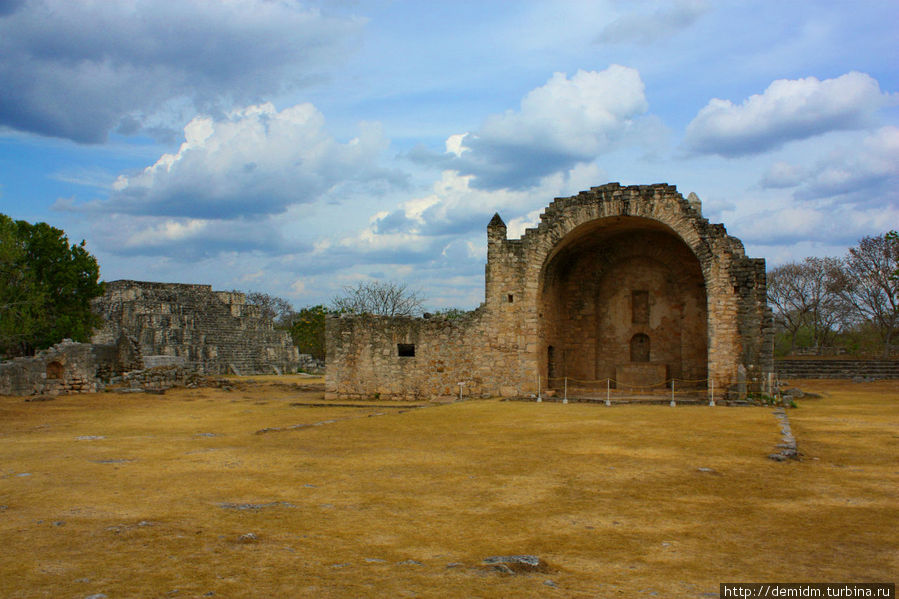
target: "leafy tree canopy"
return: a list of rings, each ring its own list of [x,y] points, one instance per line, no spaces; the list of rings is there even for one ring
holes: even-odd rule
[[[318,359],[325,359],[325,321],[328,311],[323,305],[316,305],[303,308],[295,314],[289,330],[294,343],[300,353],[309,354]]]
[[[85,242],[71,245],[63,231],[44,223],[31,224],[25,221],[15,221],[0,213],[0,353],[8,356],[33,354],[35,350],[44,349],[68,337],[76,341],[89,341],[93,330],[100,322],[100,317],[92,312],[90,300],[104,293],[104,284],[99,281],[99,266],[96,260],[85,248]]]

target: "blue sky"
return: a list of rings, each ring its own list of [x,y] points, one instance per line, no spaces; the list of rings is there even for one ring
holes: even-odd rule
[[[487,221],[498,211],[517,237],[551,200],[612,181],[628,184],[671,183],[702,198],[704,215],[744,241],[749,254],[776,264],[810,255],[840,255],[861,237],[899,227],[899,141],[899,2],[734,1],[444,2],[237,0],[140,1],[0,0],[0,211],[17,219],[47,222],[86,242],[101,264],[102,277],[211,284],[218,289],[259,290],[286,297],[298,306],[328,301],[344,287],[371,278],[403,281],[422,291],[430,307],[474,307],[482,300]]]

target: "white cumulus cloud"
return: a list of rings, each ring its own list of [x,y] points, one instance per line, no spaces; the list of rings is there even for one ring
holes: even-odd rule
[[[529,92],[522,100],[520,111],[490,116],[479,131],[479,137],[487,143],[503,146],[520,146],[541,145],[568,155],[593,156],[609,148],[613,140],[625,130],[629,120],[643,113],[648,109],[643,82],[635,69],[614,65],[601,72],[579,70],[570,80],[564,73],[555,73],[546,84]]]
[[[879,109],[896,101],[897,95],[883,92],[876,80],[867,74],[853,71],[833,79],[820,80],[814,77],[792,80],[776,80],[761,94],[753,95],[737,105],[728,100],[715,98],[702,108],[687,128],[685,142],[687,148],[697,153],[706,153],[732,157],[759,153],[778,148],[791,141],[804,139],[831,131],[859,129],[876,124],[876,114]]]
[[[306,86],[323,78],[354,46],[364,23],[357,19],[331,17],[291,1],[252,0],[159,2],[154,0],[79,1],[61,0],[31,0],[0,14],[0,124],[19,130],[91,143],[104,142],[111,130],[130,135],[153,124],[170,128],[175,124],[159,117],[169,112],[225,110]]]
[[[467,134],[450,136],[446,144],[447,152],[441,164],[462,174],[473,176],[472,185],[480,189],[495,190],[504,188],[520,190],[537,185],[546,176],[567,171],[579,164],[590,162],[622,145],[641,142],[646,133],[639,118],[648,111],[644,84],[637,69],[613,64],[602,72],[578,70],[571,78],[562,73],[555,73],[544,85],[530,91],[521,101],[519,109],[489,116],[478,130]]]
[[[221,219],[278,214],[291,205],[313,202],[338,186],[350,182],[367,182],[371,184],[398,182],[400,176],[379,167],[380,157],[389,144],[377,124],[361,124],[359,136],[344,144],[336,140],[326,130],[324,117],[313,105],[305,103],[278,111],[270,104],[252,106],[233,112],[218,120],[207,117],[196,117],[185,128],[185,139],[177,153],[163,155],[155,163],[137,174],[120,176],[115,183],[109,200],[101,203],[101,210],[135,214],[214,219]]]

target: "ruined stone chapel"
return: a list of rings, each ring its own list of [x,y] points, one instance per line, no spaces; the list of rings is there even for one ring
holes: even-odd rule
[[[772,315],[766,301],[765,260],[746,257],[741,241],[728,235],[723,225],[708,223],[694,194],[686,200],[674,187],[666,184],[627,186],[612,183],[566,198],[558,198],[545,209],[536,228],[528,229],[520,239],[507,239],[507,228],[498,214],[487,225],[488,250],[484,304],[461,317],[386,318],[363,315],[330,317],[326,323],[327,349],[326,392],[330,397],[424,398],[438,396],[503,397],[530,396],[567,384],[596,384],[605,380],[614,387],[680,384],[732,393],[761,388],[773,370]]]

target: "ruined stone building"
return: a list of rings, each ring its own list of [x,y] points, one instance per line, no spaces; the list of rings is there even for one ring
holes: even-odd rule
[[[0,363],[0,395],[23,395],[92,392],[99,390],[112,379],[130,380],[131,384],[170,386],[204,375],[227,374],[263,374],[296,372],[299,362],[298,352],[287,332],[275,329],[271,320],[262,316],[258,307],[246,303],[243,293],[212,291],[211,286],[130,281],[108,282],[106,295],[93,301],[93,308],[104,317],[104,325],[94,335],[91,343],[77,343],[66,340],[31,357],[22,357]]]
[[[0,395],[49,395],[98,391],[102,386],[103,375],[138,367],[129,343],[123,338],[120,343],[105,345],[80,344],[67,339],[34,355],[0,362]]]
[[[564,384],[595,383],[607,379],[617,387],[669,384],[673,378],[688,386],[735,391],[762,385],[773,369],[772,316],[766,302],[765,260],[746,257],[741,241],[728,235],[723,225],[708,223],[694,194],[687,200],[671,185],[626,186],[612,183],[566,198],[555,199],[544,211],[537,228],[528,229],[520,239],[507,239],[505,224],[497,214],[487,227],[488,250],[484,304],[462,318],[380,318],[366,316],[328,318],[326,390],[329,396],[429,397],[458,395],[461,387],[465,396],[525,396]]]
[[[215,291],[208,285],[160,283],[121,280],[107,283],[107,293],[94,301],[94,309],[102,315],[105,324],[92,338],[94,344],[113,344],[123,334],[136,340],[146,367],[169,364],[181,365],[201,374],[264,374],[296,372],[299,356],[287,331],[275,329],[272,320],[262,316],[258,307],[247,303],[243,293]]]

